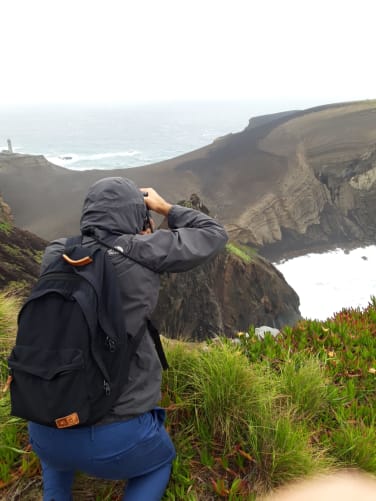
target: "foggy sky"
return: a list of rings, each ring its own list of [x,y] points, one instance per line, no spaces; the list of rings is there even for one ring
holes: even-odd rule
[[[96,103],[183,99],[315,99],[324,102],[332,102],[375,98],[374,27],[376,8],[371,0],[307,0],[227,0],[108,0],[104,1],[92,0],[10,0],[1,4],[0,55],[1,59],[0,104],[45,103]]]

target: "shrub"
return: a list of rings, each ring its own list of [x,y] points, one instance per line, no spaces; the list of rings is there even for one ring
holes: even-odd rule
[[[296,409],[300,420],[304,421],[319,420],[322,415],[328,408],[330,400],[330,395],[334,391],[328,383],[328,378],[325,373],[325,369],[317,357],[303,356],[300,353],[291,355],[280,368],[280,374],[279,381],[281,393],[287,397]]]

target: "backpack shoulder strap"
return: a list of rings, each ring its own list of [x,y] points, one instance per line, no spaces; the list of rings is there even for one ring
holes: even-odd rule
[[[148,331],[150,334],[154,343],[156,350],[162,366],[164,370],[168,369],[169,367],[166,356],[164,352],[163,346],[160,339],[160,335],[158,331],[149,318],[147,322]],[[85,231],[84,235],[88,236],[92,238],[99,244],[120,254],[126,257],[152,271],[155,272],[152,268],[143,263],[140,262],[127,254],[122,250],[118,247],[114,247],[101,239],[96,235],[94,228],[89,228]],[[67,240],[74,240],[78,237],[72,237],[72,239]],[[72,244],[76,244],[75,240]],[[139,338],[137,345],[140,340]],[[136,345],[135,349],[137,349]]]
[[[166,356],[164,351],[159,332],[150,319],[149,320],[148,318],[147,323],[148,330],[151,336],[155,346],[158,355],[162,366],[164,370],[167,370],[169,367]]]
[[[147,265],[146,263],[138,261],[138,260],[126,253],[121,249],[119,247],[115,247],[109,244],[97,236],[94,228],[88,227],[90,228],[85,229],[83,234],[92,238],[98,243],[103,246],[116,252],[123,255],[123,256],[128,258],[133,261],[150,270],[151,271],[155,272],[155,271],[152,267]]]
[[[82,243],[82,235],[79,235],[75,236],[67,238],[65,245],[65,249],[68,249],[76,245],[81,245]]]

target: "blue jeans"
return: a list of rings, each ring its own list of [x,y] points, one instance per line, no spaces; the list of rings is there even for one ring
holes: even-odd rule
[[[165,410],[158,408],[128,421],[73,429],[57,429],[29,422],[30,441],[32,448],[41,460],[43,476],[43,501],[70,501],[72,484],[75,471],[80,471],[92,476],[116,480],[128,479],[123,501],[158,501],[162,498],[170,476],[172,461],[175,456],[175,449],[171,440],[164,427]]]

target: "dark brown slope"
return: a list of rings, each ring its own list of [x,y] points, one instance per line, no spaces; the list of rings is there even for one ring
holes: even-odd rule
[[[241,133],[227,135],[208,146],[170,160],[147,166],[130,169],[80,171],[73,171],[50,164],[43,156],[0,154],[0,192],[11,206],[18,225],[49,239],[68,233],[77,233],[77,221],[84,195],[92,182],[105,176],[127,176],[141,186],[153,186],[172,202],[186,198],[189,193],[197,193],[208,202],[217,216],[232,222],[252,200],[257,199],[269,183],[268,178],[277,180],[279,172],[287,162],[273,155],[257,151],[257,141],[273,128],[269,123],[257,128],[257,133],[251,126]],[[272,123],[277,123],[286,117],[272,116]],[[250,153],[255,149],[255,158],[250,162]],[[263,169],[259,168],[261,157],[262,161]]]

